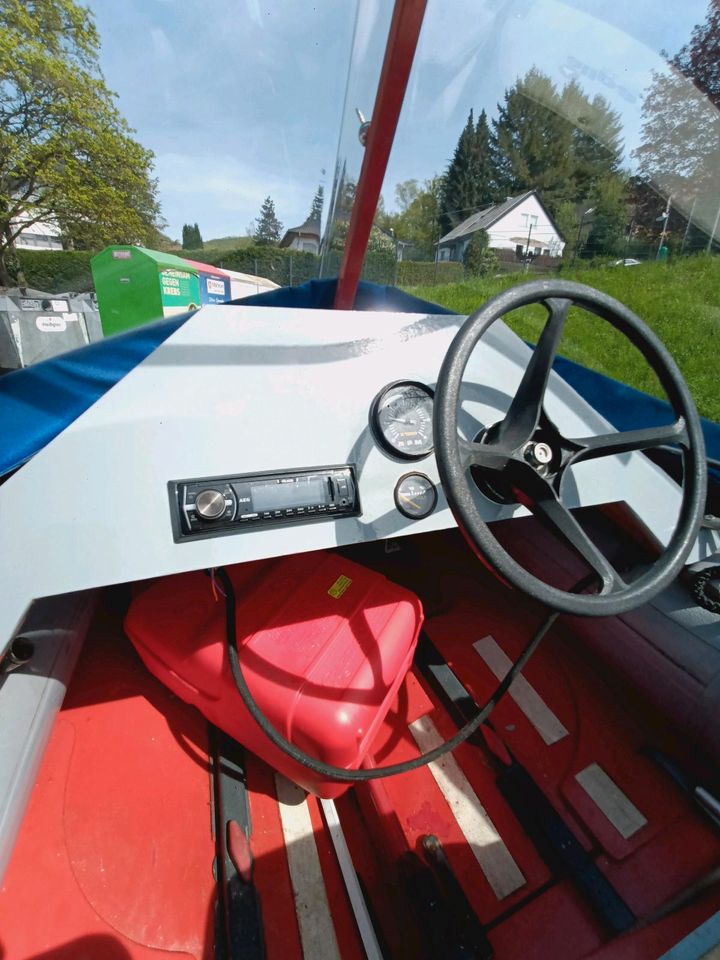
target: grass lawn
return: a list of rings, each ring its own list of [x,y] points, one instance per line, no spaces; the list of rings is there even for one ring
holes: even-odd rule
[[[562,271],[562,277],[591,285],[623,302],[648,323],[672,353],[690,386],[700,413],[711,420],[720,420],[720,258],[692,257],[665,264],[650,263],[632,267],[611,267]],[[560,351],[564,356],[655,396],[665,397],[656,378],[641,355],[625,338],[603,321],[579,311],[571,311]],[[479,279],[457,284],[407,288],[415,295],[442,305],[461,314],[470,314],[492,295],[528,278],[520,273],[498,278]],[[509,325],[526,340],[535,342],[546,312],[542,308],[533,307],[514,312],[508,319]]]

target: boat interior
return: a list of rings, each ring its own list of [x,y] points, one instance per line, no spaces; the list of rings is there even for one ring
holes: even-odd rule
[[[636,586],[672,551],[670,503],[682,510],[679,457],[652,432],[646,456],[635,433],[617,433],[548,366],[553,356],[527,347],[500,322],[470,356],[448,448],[495,456],[500,442],[470,443],[482,424],[516,421],[528,409],[528,386],[544,368],[541,398],[526,429],[549,440],[587,434],[625,439],[583,472],[581,462],[563,488],[576,528],[561,530],[535,502],[500,502],[506,469],[461,469],[475,511],[522,575],[512,584],[479,548],[460,499],[449,509],[456,479],[441,467],[445,444],[438,426],[462,317],[343,313],[343,342],[321,312],[240,306],[210,307],[194,314],[0,486],[6,528],[34,569],[5,552],[3,575],[19,612],[0,686],[4,715],[6,873],[0,891],[0,950],[4,959],[97,957],[532,958],[703,956],[673,950],[711,928],[720,906],[719,770],[720,624],[711,580],[703,579],[704,607],[697,599],[698,570],[714,569],[719,489],[712,470],[681,562],[648,599],[600,616],[585,615],[584,602],[602,602]],[[336,766],[307,769],[251,717],[232,669],[233,644],[262,715],[309,759]],[[518,489],[546,475],[540,449],[531,463],[524,443],[514,460]],[[468,724],[494,696],[497,704],[455,749],[412,765]],[[348,783],[331,775],[339,766],[363,774],[410,761],[411,770]],[[413,452],[414,462],[389,451],[410,434],[437,450]],[[434,384],[434,433],[424,432],[425,382]],[[31,516],[40,489],[51,504],[52,517]],[[62,557],[81,545],[87,562],[63,566]],[[273,433],[288,418],[290,380],[294,429]],[[284,375],[272,393],[265,386],[279,363]],[[512,666],[540,636],[520,674]],[[602,555],[617,579],[604,584]],[[545,584],[562,599],[543,603]],[[177,442],[191,428],[194,444]]]
[[[718,743],[718,617],[695,606],[686,586],[678,582],[645,608],[610,619],[560,618],[481,732],[440,761],[402,775],[355,785],[332,802],[307,794],[214,726],[149,674],[123,629],[123,620],[142,583],[105,589],[98,603],[39,772],[0,895],[4,957],[215,957],[219,923],[230,923],[236,957],[364,957],[358,920],[341,872],[343,865],[355,872],[379,950],[384,957],[659,957],[720,908],[718,827],[674,776],[675,769],[717,795]],[[408,760],[451,734],[482,703],[544,617],[543,607],[503,585],[481,564],[457,531],[443,531],[340,549],[337,560],[365,566],[416,593],[426,612],[415,659],[367,752],[365,766]],[[532,518],[501,522],[499,535],[563,582],[577,578],[578,559],[548,539]],[[598,536],[612,537],[615,549],[628,563],[647,563],[647,545],[627,535],[620,513],[595,508],[584,519]],[[336,822],[347,844],[344,860],[335,853]]]

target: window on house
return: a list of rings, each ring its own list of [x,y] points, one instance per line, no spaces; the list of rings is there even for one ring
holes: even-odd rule
[[[545,248],[544,250],[543,248],[542,254],[545,256],[549,256],[550,254],[550,250],[549,248]]]
[[[531,215],[529,219],[530,223],[533,227],[537,227],[538,223],[538,216],[536,215]]]
[[[521,222],[522,226],[527,227],[528,225],[528,214],[522,214],[521,217]]]

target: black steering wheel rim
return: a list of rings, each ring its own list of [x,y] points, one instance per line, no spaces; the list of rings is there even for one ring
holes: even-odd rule
[[[707,480],[704,443],[700,422],[692,396],[675,361],[654,332],[624,304],[586,285],[564,280],[536,280],[509,288],[492,298],[466,320],[454,338],[440,369],[434,405],[434,440],[439,473],[447,500],[459,527],[476,551],[509,583],[553,609],[570,614],[589,616],[614,616],[649,601],[678,575],[695,541],[704,512]],[[681,444],[683,461],[682,501],[676,527],[665,549],[647,571],[627,585],[620,576],[603,570],[603,592],[596,594],[572,594],[545,583],[516,562],[498,542],[480,514],[476,503],[477,487],[469,467],[480,465],[500,471],[511,443],[524,435],[534,411],[527,415],[527,404],[520,404],[512,424],[504,429],[508,416],[499,425],[508,438],[481,450],[482,445],[463,441],[458,432],[458,417],[462,377],[472,352],[492,324],[512,310],[533,304],[544,304],[550,315],[508,414],[526,385],[534,378],[535,389],[542,383],[532,435],[536,434],[545,389],[569,307],[576,306],[611,323],[639,349],[659,379],[675,415],[674,433],[651,427],[643,431],[623,431],[616,435],[628,438],[624,447],[612,434],[613,453],[645,449],[665,441]],[[551,506],[573,537],[581,536],[569,510],[549,499],[542,509]],[[546,489],[523,462],[518,448],[511,457],[513,469],[542,491]],[[586,445],[566,463],[603,455],[598,444],[594,452]],[[651,442],[639,445],[640,435]]]

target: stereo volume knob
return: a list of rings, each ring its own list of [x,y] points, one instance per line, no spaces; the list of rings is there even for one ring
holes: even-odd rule
[[[195,508],[198,515],[205,520],[215,520],[222,516],[225,511],[226,505],[224,494],[216,489],[207,489],[200,492],[197,496],[195,502]]]

